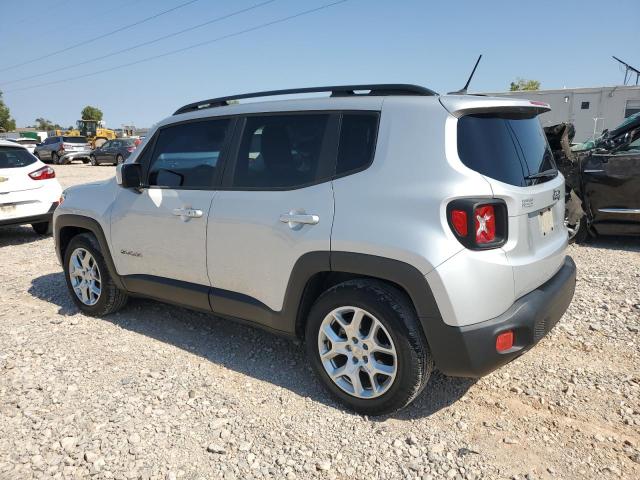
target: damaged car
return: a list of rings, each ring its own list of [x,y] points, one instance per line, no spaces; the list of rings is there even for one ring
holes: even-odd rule
[[[640,113],[628,117],[621,125],[610,131],[605,130],[600,137],[584,143],[572,144],[575,129],[572,124],[564,123],[545,128],[545,133],[555,157],[558,168],[566,178],[566,204],[565,223],[568,229],[570,241],[579,243],[587,240],[590,236],[603,235],[640,235]]]

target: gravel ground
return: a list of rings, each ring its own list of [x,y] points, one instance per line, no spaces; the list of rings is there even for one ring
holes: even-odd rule
[[[434,375],[422,395],[410,407],[391,417],[365,418],[344,410],[325,393],[307,366],[301,346],[254,329],[156,302],[133,299],[122,312],[103,319],[86,317],[73,307],[50,238],[39,238],[27,227],[0,229],[0,479],[47,478],[186,479],[319,478],[418,479],[535,478],[640,478],[640,240],[605,239],[569,250],[578,265],[578,286],[574,301],[556,329],[527,355],[477,382]],[[76,164],[55,168],[64,186],[113,176],[113,166],[93,167]]]

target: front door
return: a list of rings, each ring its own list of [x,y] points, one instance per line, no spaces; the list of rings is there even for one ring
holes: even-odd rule
[[[209,272],[213,287],[212,309],[218,313],[233,315],[240,311],[241,305],[266,314],[258,320],[275,329],[282,329],[271,313],[283,310],[285,294],[296,261],[306,253],[317,252],[328,261],[334,207],[331,177],[335,160],[334,136],[337,129],[337,120],[333,115],[312,113],[250,116],[244,122],[234,162],[229,162],[223,183],[224,188],[216,194],[210,214],[207,239],[207,253]]]
[[[119,274],[123,276],[128,290],[198,308],[208,309],[208,292],[210,284],[207,268],[206,247],[207,221],[220,171],[220,163],[231,121],[223,119],[189,122],[161,128],[139,158],[146,170],[144,186],[140,192],[123,188],[119,193],[111,213],[111,233],[114,260]]]
[[[595,228],[601,233],[640,233],[640,139],[614,152],[593,153],[585,161],[583,167],[584,191],[586,202],[592,216]]]

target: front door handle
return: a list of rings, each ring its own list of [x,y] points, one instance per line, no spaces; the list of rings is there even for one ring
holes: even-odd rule
[[[192,218],[199,218],[203,216],[203,211],[198,209],[188,208],[173,209],[173,215],[182,217],[187,219]]]
[[[289,224],[289,227],[293,229],[302,227],[302,225],[314,225],[319,223],[319,216],[311,214],[290,212],[291,213],[281,214],[279,218],[280,222]]]

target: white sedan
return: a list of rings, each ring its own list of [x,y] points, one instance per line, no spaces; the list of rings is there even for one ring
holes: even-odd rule
[[[0,226],[31,224],[36,233],[43,235],[51,233],[53,211],[58,206],[62,193],[62,189],[56,178],[54,169],[40,161],[25,148],[14,142],[0,140]]]
[[[34,153],[35,147],[40,142],[34,139],[25,137],[19,137],[21,138],[13,139],[8,139],[11,141],[19,144],[25,147],[30,153]]]

